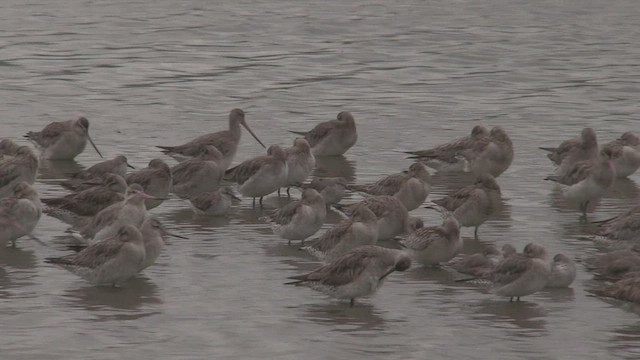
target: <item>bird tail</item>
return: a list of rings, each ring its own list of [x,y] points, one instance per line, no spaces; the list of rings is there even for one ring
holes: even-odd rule
[[[539,149],[549,152],[556,152],[557,150],[557,148],[549,147],[539,147]]]
[[[158,148],[162,150],[162,152],[166,153],[173,152],[175,146],[155,146]]]
[[[364,193],[368,192],[369,188],[369,185],[365,185],[361,184],[360,185],[356,184],[349,184],[351,185],[347,185],[347,189],[352,190],[350,191],[366,192]]]
[[[550,175],[543,179],[546,180],[556,182],[560,182],[560,177],[556,175]]]
[[[71,265],[71,262],[63,257],[49,257],[44,260],[47,263],[59,265]]]
[[[306,281],[307,281],[307,275],[299,275],[295,276],[287,277],[287,279],[290,279],[295,281],[292,281],[284,283],[284,285],[299,285]]]
[[[435,201],[431,201],[425,204],[424,208],[434,210],[442,214],[447,214],[451,212],[448,210],[437,201],[439,200],[433,200]]]
[[[289,132],[297,135],[305,136],[309,133],[308,132],[300,131],[294,131],[288,130]]]

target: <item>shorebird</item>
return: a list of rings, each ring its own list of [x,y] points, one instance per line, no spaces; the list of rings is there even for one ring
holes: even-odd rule
[[[215,146],[209,145],[205,145],[203,150],[195,157],[182,162],[176,165],[171,169],[173,185],[173,192],[181,198],[186,199],[198,196],[204,193],[214,191],[218,189],[224,175],[223,155]]]
[[[463,274],[470,275],[476,278],[485,278],[492,272],[495,267],[503,258],[499,249],[492,245],[487,245],[482,252],[468,255],[458,259],[453,259],[448,265],[459,273]]]
[[[441,226],[423,227],[410,234],[404,239],[399,242],[415,261],[425,266],[436,266],[453,258],[459,253],[462,248],[463,243],[460,237],[459,224],[455,217],[451,215],[445,218]]]
[[[597,243],[607,246],[618,245],[627,242],[634,243],[640,236],[640,206],[635,206],[623,213],[612,218],[601,221],[593,222],[598,225],[598,230],[595,235],[585,237]]]
[[[640,144],[640,139],[631,132],[625,132],[620,138],[606,144],[602,148],[602,150],[609,150],[616,173],[617,178],[624,178],[629,176],[636,172],[640,166],[640,150],[638,147]]]
[[[338,114],[336,119],[320,123],[311,130],[307,132],[293,131],[289,132],[303,136],[309,143],[315,156],[333,156],[342,155],[356,143],[358,137],[355,122],[351,112],[343,111]]]
[[[547,284],[550,273],[550,266],[546,259],[546,249],[541,245],[534,243],[526,245],[522,254],[515,254],[507,257],[499,263],[489,276],[489,278],[494,285],[494,293],[500,296],[509,297],[511,302],[515,298],[519,301],[521,297],[529,295],[542,290]]]
[[[572,171],[578,163],[591,161],[598,158],[601,151],[599,145],[595,131],[589,127],[582,130],[581,140],[578,146],[571,149],[562,157],[560,163],[555,171],[555,175],[563,176]]]
[[[221,163],[223,169],[227,169],[233,161],[241,138],[241,125],[250,133],[259,144],[266,148],[266,147],[253,132],[246,123],[244,110],[236,109],[231,110],[229,117],[229,129],[200,136],[182,145],[176,146],[156,146],[161,149],[164,153],[175,158],[180,161],[196,156],[202,151],[204,146],[211,145],[216,147],[222,154],[224,158]]]
[[[189,199],[191,207],[196,214],[219,216],[223,216],[227,214],[232,204],[232,199],[240,200],[230,187],[222,187],[213,192],[204,193],[198,196]]]
[[[628,250],[618,250],[604,254],[595,256],[588,258],[583,261],[587,268],[595,273],[595,277],[599,279],[616,281],[623,278],[628,274],[640,271],[640,257],[635,252]]]
[[[576,269],[574,261],[570,259],[570,258],[563,254],[555,255],[551,264],[551,268],[549,277],[548,281],[546,285],[547,288],[563,288],[568,287],[572,284],[575,279],[576,275]]]
[[[583,217],[586,218],[586,213],[589,202],[602,196],[605,191],[612,185],[615,179],[615,170],[611,161],[611,155],[610,151],[605,149],[601,153],[598,159],[587,160],[576,163],[562,176],[556,175],[549,176],[544,180],[550,180],[566,186],[563,190],[563,196],[571,203],[578,204]]]
[[[20,146],[17,150],[15,156],[4,161],[0,162],[0,199],[13,193],[13,188],[18,184],[22,182],[26,182],[29,184],[33,184],[36,178],[39,166],[38,158],[34,155],[31,149],[27,146]]]
[[[276,191],[286,183],[288,171],[286,160],[286,155],[283,149],[277,145],[273,145],[268,148],[267,156],[259,156],[245,161],[233,168],[226,170],[225,174],[229,177],[230,180],[236,182],[239,186],[238,190],[244,196],[253,198],[253,206],[255,206],[255,198],[260,197],[259,203],[262,206],[263,197]]]
[[[127,184],[121,176],[114,174],[106,174],[101,184],[76,193],[57,198],[41,199],[46,206],[45,213],[72,224],[76,223],[86,217],[92,217],[105,208],[120,201],[124,200],[124,194],[127,188]]]
[[[112,236],[92,244],[79,252],[61,257],[46,258],[46,262],[60,266],[89,282],[96,285],[119,285],[139,272],[145,259],[145,247],[142,235],[136,227],[131,225],[121,225]]]
[[[123,177],[127,174],[127,167],[134,169],[134,167],[128,163],[126,156],[122,155],[119,155],[112,159],[100,162],[73,175],[71,179],[61,183],[62,186],[70,190],[80,191],[91,187],[101,178],[107,174],[115,174]]]
[[[323,224],[326,217],[326,206],[323,199],[318,192],[312,189],[306,189],[302,194],[300,201],[294,201],[275,211],[266,218],[274,223],[272,226],[274,233],[287,240],[291,243],[291,240],[301,240],[303,244],[305,239],[317,232]]]
[[[326,262],[330,262],[350,251],[358,247],[366,245],[373,245],[377,242],[378,234],[377,217],[366,205],[361,204],[353,210],[351,217],[335,225],[318,238],[314,239],[306,246],[302,248],[314,256]]]
[[[481,125],[474,126],[470,135],[452,141],[435,147],[431,149],[418,151],[408,151],[407,154],[411,154],[410,159],[418,159],[424,163],[429,167],[439,171],[464,171],[466,161],[463,155],[465,151],[473,148],[475,144],[489,136],[489,131]]]
[[[329,296],[339,299],[349,299],[351,307],[355,304],[355,299],[371,295],[381,286],[386,277],[395,271],[405,271],[411,267],[411,258],[401,250],[389,249],[373,245],[359,247],[347,253],[328,264],[323,266],[308,274],[290,277],[293,281],[285,284],[308,286]]]
[[[0,199],[0,246],[5,246],[10,241],[15,247],[15,241],[22,236],[29,235],[37,225],[42,213],[40,200],[37,191],[26,182],[21,182],[14,186],[12,196]]]
[[[103,157],[95,145],[90,136],[88,131],[89,127],[89,122],[85,117],[81,117],[75,120],[71,120],[60,122],[53,122],[44,127],[42,131],[38,132],[29,131],[24,137],[35,143],[40,149],[42,158],[52,160],[72,160],[84,150],[88,140],[99,155]]]
[[[618,260],[630,257],[634,258],[639,256],[634,251],[626,249],[622,250],[617,250],[613,251],[603,254],[596,255],[583,259],[582,261],[588,269],[597,272],[599,272]]]
[[[287,191],[287,195],[290,196],[290,186],[298,185],[305,181],[314,169],[316,161],[314,156],[311,152],[310,144],[304,139],[298,138],[294,140],[293,146],[285,149],[288,172],[286,181]]]
[[[594,294],[600,296],[613,298],[624,301],[636,303],[640,303],[640,274],[634,274],[635,276],[622,279],[612,284],[599,288],[591,290],[587,290]]]
[[[124,201],[109,206],[96,214],[88,223],[81,227],[78,233],[73,233],[74,236],[86,241],[93,242],[111,237],[124,225],[132,225],[139,228],[147,217],[147,212],[144,203],[145,199],[153,197],[145,193],[140,185],[136,184],[132,184],[127,188]]]
[[[497,177],[509,168],[513,160],[514,155],[513,144],[505,130],[501,127],[497,126],[491,129],[488,137],[484,137],[474,143],[472,147],[463,151],[462,155],[466,160],[466,168],[464,170],[472,173],[477,176],[487,174]]]
[[[500,187],[492,176],[487,173],[478,177],[475,183],[466,187],[462,188],[443,198],[432,202],[452,213],[463,227],[474,227],[474,237],[478,238],[478,228],[485,222],[499,209],[501,202],[501,196]],[[427,206],[427,208],[432,208],[432,206]]]
[[[404,204],[409,212],[419,207],[426,199],[429,194],[431,186],[430,185],[431,177],[424,165],[420,162],[415,162],[410,166],[408,170],[388,176],[372,184],[358,185],[349,185],[348,188],[373,195],[387,195],[396,197]]]
[[[592,159],[597,156],[598,148],[597,138],[595,132],[592,128],[584,128],[581,133],[580,137],[573,138],[563,141],[557,148],[549,147],[541,147],[539,148],[548,152],[547,157],[556,165],[561,165],[566,158],[570,158],[570,162],[575,162]]]
[[[406,207],[397,198],[390,196],[382,195],[367,198],[358,203],[345,206],[340,206],[337,208],[347,214],[351,214],[358,205],[363,204],[369,208],[377,217],[378,231],[378,241],[390,239],[400,234],[412,232],[410,220]]]
[[[347,179],[340,177],[327,177],[325,178],[315,178],[309,183],[304,183],[299,186],[303,189],[307,189],[309,188],[314,189],[320,193],[324,200],[327,207],[339,203],[344,198],[347,187]]]
[[[164,238],[167,236],[171,236],[183,239],[187,238],[169,232],[162,224],[159,220],[151,217],[147,217],[140,229],[143,241],[145,252],[145,258],[139,266],[139,271],[143,270],[155,263],[161,252],[164,247],[165,242]]]
[[[173,181],[171,168],[161,159],[153,159],[149,162],[148,167],[126,175],[125,178],[127,184],[138,184],[142,186],[144,192],[160,199],[149,199],[145,200],[145,204],[148,211],[158,206],[164,201],[163,198],[167,198],[169,195]]]

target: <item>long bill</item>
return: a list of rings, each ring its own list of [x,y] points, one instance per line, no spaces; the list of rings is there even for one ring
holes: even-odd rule
[[[103,156],[98,149],[92,139],[88,133],[87,132],[87,137],[90,143],[95,150],[99,155],[101,158],[105,158]]]
[[[381,281],[387,277],[389,275],[395,271],[395,268],[393,267],[389,270],[379,278],[379,281]]]
[[[242,124],[245,128],[253,137],[259,144],[263,146],[263,148],[267,148],[266,147],[261,141],[253,132],[246,123],[242,123]]]

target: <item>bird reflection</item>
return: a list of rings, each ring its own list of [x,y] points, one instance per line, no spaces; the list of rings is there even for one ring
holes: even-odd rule
[[[33,251],[18,248],[8,247],[0,250],[0,265],[13,268],[20,269],[32,269],[36,267],[37,263],[37,259]]]
[[[380,331],[386,327],[386,321],[375,307],[365,300],[361,300],[358,304],[358,306],[350,307],[348,303],[337,302],[321,303],[305,305],[298,307],[303,309],[302,316],[309,321],[320,324],[333,326],[336,331],[348,333],[353,332],[359,332],[366,330]]]
[[[486,320],[485,314],[493,317],[492,322],[508,322],[519,327],[524,329],[541,330],[546,331],[546,322],[545,318],[547,314],[543,307],[534,302],[527,301],[515,302],[508,302],[501,300],[490,299],[490,300],[482,301],[477,311],[477,315],[483,315],[483,319]]]
[[[140,318],[151,315],[150,313],[125,313],[119,312],[115,313],[101,312],[107,310],[140,310],[144,305],[151,304],[160,304],[162,302],[158,296],[158,287],[148,279],[143,277],[137,277],[129,280],[120,287],[102,286],[84,286],[65,291],[63,295],[73,306],[83,308],[89,311],[95,312],[97,316],[103,320],[120,320]]]
[[[636,205],[636,200],[640,195],[640,189],[636,183],[636,182],[628,178],[624,178],[622,179],[617,179],[604,195],[604,198],[621,200],[624,202],[619,205],[623,207]]]
[[[609,342],[609,348],[616,354],[620,354],[622,359],[626,355],[630,358],[637,358],[638,350],[638,343],[640,340],[640,325],[636,324],[631,325],[609,331],[611,338]],[[640,305],[635,305],[636,308],[640,308]],[[637,356],[633,356],[634,353]]]
[[[229,225],[231,221],[231,216],[235,217],[235,214],[227,214],[230,216],[217,216],[197,215],[185,203],[185,207],[172,209],[172,211],[165,214],[163,216],[167,221],[168,223],[179,224],[187,224],[204,228],[217,228]]]
[[[318,156],[316,159],[316,167],[313,173],[314,176],[321,177],[344,177],[349,182],[354,182],[356,170],[355,161],[348,160],[343,156],[336,156],[326,157]]]
[[[72,175],[82,170],[84,167],[74,160],[46,160],[40,159],[40,165],[38,179],[61,179],[68,178]]]
[[[546,288],[536,294],[539,297],[550,300],[550,302],[557,303],[573,303],[575,300],[575,294],[573,288],[569,287],[570,288]]]

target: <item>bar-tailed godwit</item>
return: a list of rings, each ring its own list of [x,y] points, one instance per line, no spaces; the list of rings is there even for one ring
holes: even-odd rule
[[[329,296],[339,299],[349,300],[352,307],[355,303],[355,299],[371,295],[376,292],[388,275],[395,271],[405,271],[411,267],[411,259],[406,253],[400,250],[390,249],[372,245],[357,247],[333,261],[307,274],[289,277],[293,281],[285,284],[308,286]]]
[[[158,146],[166,154],[175,158],[180,161],[196,156],[202,151],[204,146],[211,145],[216,147],[222,154],[224,158],[222,162],[223,169],[227,169],[233,161],[241,138],[241,126],[243,126],[255,139],[261,146],[266,147],[253,132],[247,124],[245,120],[245,114],[243,110],[237,108],[232,110],[229,115],[229,129],[200,136],[182,145],[174,146]]]
[[[309,143],[315,156],[335,156],[344,154],[348,150],[356,143],[358,138],[355,121],[351,113],[344,110],[338,114],[336,119],[320,123],[311,130],[306,132],[294,131],[289,131],[295,134],[303,136]]]
[[[53,122],[44,127],[42,131],[36,132],[30,131],[24,136],[35,143],[41,149],[41,158],[51,160],[71,160],[84,151],[88,140],[97,153],[102,157],[102,155],[95,145],[89,134],[89,122],[85,117],[81,117],[75,120],[71,120],[60,122]]]

